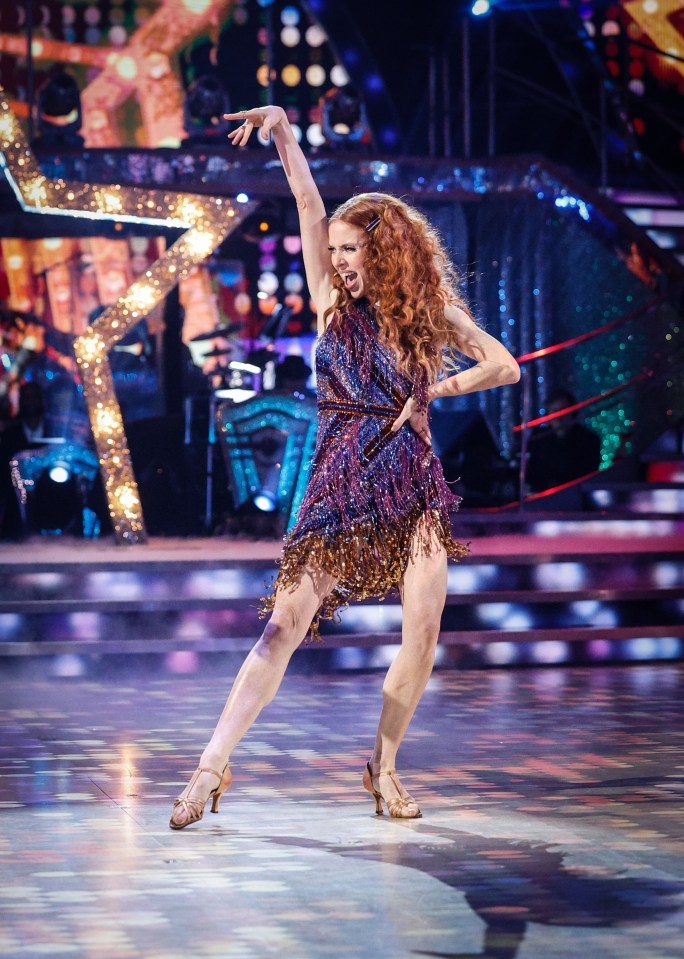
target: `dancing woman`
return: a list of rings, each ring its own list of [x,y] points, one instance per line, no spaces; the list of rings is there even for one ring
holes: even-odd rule
[[[181,829],[201,818],[209,797],[214,811],[232,780],[228,762],[232,751],[277,692],[291,656],[310,630],[317,636],[319,617],[330,617],[351,600],[385,596],[393,587],[400,591],[403,609],[401,647],[384,680],[381,712],[374,747],[363,776],[363,786],[374,797],[378,814],[384,801],[391,817],[418,818],[422,812],[395,774],[396,755],[432,671],[447,586],[447,557],[459,558],[467,549],[451,539],[450,515],[459,502],[449,489],[431,445],[427,404],[436,397],[453,396],[518,382],[520,369],[505,347],[475,323],[457,291],[457,279],[434,229],[420,212],[390,195],[371,193],[351,197],[328,218],[314,179],[282,108],[270,106],[227,116],[243,123],[229,135],[235,146],[244,146],[256,127],[264,139],[273,138],[298,208],[307,284],[317,312],[319,340],[316,357],[319,420],[317,443],[307,488],[295,526],[287,536],[274,590],[264,602],[264,614],[271,613],[262,635],[240,669],[216,727],[192,779],[174,805],[170,828]],[[475,363],[459,372],[449,358],[459,353]]]

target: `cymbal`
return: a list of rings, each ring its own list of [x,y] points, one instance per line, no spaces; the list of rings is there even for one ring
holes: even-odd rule
[[[224,356],[233,353],[232,349],[228,348],[216,348],[203,355],[203,359],[214,357]]]
[[[279,358],[277,351],[264,348],[252,349],[248,354],[245,361],[262,369],[263,369],[269,361],[277,362]]]
[[[190,340],[190,342],[198,342],[211,339],[218,337],[226,337],[233,334],[241,329],[241,323],[232,323],[222,326],[220,326],[211,331],[205,332],[197,335]]]

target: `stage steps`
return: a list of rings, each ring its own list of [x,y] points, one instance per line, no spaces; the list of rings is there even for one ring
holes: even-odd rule
[[[4,546],[0,563],[0,657],[56,656],[71,653],[95,657],[182,651],[201,653],[241,651],[250,648],[261,629],[256,606],[274,572],[280,543],[210,540],[157,541],[145,547],[119,547],[105,543],[43,541]],[[605,644],[644,641],[675,656],[681,654],[684,635],[684,536],[670,525],[659,535],[639,535],[636,524],[631,535],[610,533],[610,523],[594,518],[584,532],[567,526],[560,535],[540,535],[525,529],[480,535],[483,522],[493,530],[494,518],[463,515],[463,524],[477,530],[468,559],[450,566],[447,603],[443,617],[441,642],[444,649],[488,650],[490,662],[505,655],[519,660],[521,644],[544,644],[549,662],[567,644],[592,644],[607,657]],[[325,649],[352,647],[369,650],[400,642],[401,609],[397,598],[357,604],[345,611],[340,625],[324,623]],[[536,527],[551,519],[529,519]]]
[[[684,266],[684,205],[681,198],[663,192],[644,190],[614,188],[607,191],[607,195],[621,207],[630,220],[645,231],[650,238],[662,249],[674,256]]]

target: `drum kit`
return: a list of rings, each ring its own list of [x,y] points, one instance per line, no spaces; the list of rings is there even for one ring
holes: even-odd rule
[[[223,346],[215,345],[212,349],[202,355],[203,360],[216,359],[216,363],[207,375],[211,378],[211,394],[217,401],[228,400],[238,404],[254,396],[266,385],[264,373],[269,363],[274,365],[278,357],[275,351],[265,348],[251,348],[243,360],[225,360],[235,352],[230,345]],[[225,339],[241,329],[241,323],[232,323],[219,326],[210,331],[200,333],[191,339],[190,343],[199,343],[204,341]]]

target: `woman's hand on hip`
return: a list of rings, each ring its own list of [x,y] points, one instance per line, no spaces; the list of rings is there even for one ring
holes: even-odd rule
[[[241,120],[243,124],[227,135],[235,146],[244,146],[248,141],[254,128],[260,128],[260,137],[264,142],[268,141],[270,131],[285,118],[285,112],[280,106],[265,106],[235,113],[224,114],[224,119],[231,120]]]
[[[419,409],[414,397],[409,397],[404,406],[403,410],[394,422],[392,426],[392,432],[397,432],[406,421],[414,431],[423,441],[428,446],[432,446],[427,408]]]

